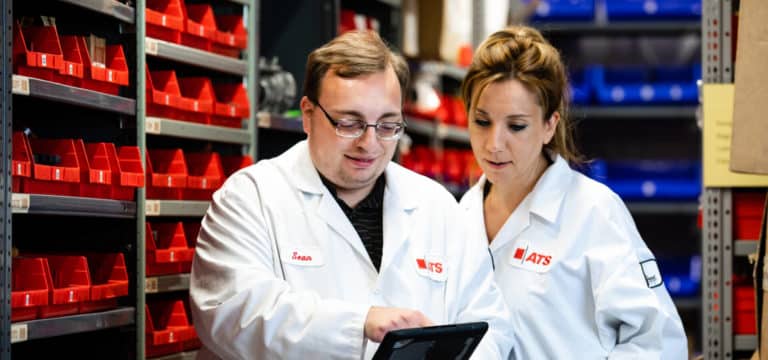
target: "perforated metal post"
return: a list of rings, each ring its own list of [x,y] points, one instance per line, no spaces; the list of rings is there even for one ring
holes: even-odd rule
[[[11,196],[12,126],[12,66],[11,62],[12,54],[12,1],[2,1],[0,8],[2,12],[2,29],[0,29],[0,39],[2,43],[0,51],[0,107],[0,122],[2,126],[0,133],[0,181],[0,324],[0,360],[11,359],[11,304],[11,270],[12,260],[11,256],[12,246],[11,238],[12,216],[10,204]]]
[[[723,234],[722,217],[722,189],[706,189],[703,198],[703,228],[702,237],[703,277],[702,286],[703,308],[702,313],[703,349],[704,359],[723,359],[723,344],[721,340],[723,335],[723,327],[722,323],[723,315],[722,310],[723,306],[722,299],[723,290],[722,281],[722,268],[723,252],[720,243]]]

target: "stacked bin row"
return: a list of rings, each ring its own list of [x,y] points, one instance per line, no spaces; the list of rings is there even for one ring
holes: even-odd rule
[[[135,197],[135,189],[144,186],[144,175],[138,147],[132,146],[117,147],[112,143],[84,143],[82,139],[48,139],[30,138],[22,132],[13,132],[12,175],[12,192],[24,193],[90,197],[133,201]]]
[[[409,169],[443,183],[450,191],[456,194],[463,193],[473,184],[478,180],[482,172],[477,163],[471,150],[451,149],[444,149],[443,152],[438,152],[427,146],[418,145],[412,148],[407,152],[402,152],[400,160],[400,164]]]
[[[580,70],[575,70],[571,75],[571,83],[572,103],[580,105],[594,104],[605,105],[674,105],[695,104],[698,100],[697,80],[701,78],[701,67],[699,63],[691,66],[659,66],[651,68],[638,66],[608,67],[600,65],[592,65]]]
[[[14,322],[41,318],[45,318],[100,311],[116,308],[118,299],[128,295],[129,282],[123,253],[110,253],[100,254],[92,253],[81,255],[49,255],[27,254],[13,258],[11,306],[11,318]]]
[[[201,345],[194,328],[188,302],[180,299],[148,300],[145,309],[145,332],[146,356],[150,358],[198,349]]]
[[[210,200],[213,193],[231,173],[240,168],[249,165],[253,161],[247,156],[221,156],[217,153],[191,153],[185,154],[182,149],[148,149],[147,154],[147,198],[152,199],[175,200]],[[230,166],[239,166],[234,169]],[[226,163],[229,167],[224,167]]]
[[[146,73],[147,115],[151,116],[233,128],[241,128],[243,124],[243,119],[249,116],[250,111],[247,92],[243,84],[224,83],[214,84],[208,77],[191,77],[177,78],[174,70],[152,71],[147,69]]]
[[[121,87],[129,85],[129,72],[122,45],[118,44],[107,45],[105,50],[106,56],[104,64],[93,62],[89,53],[85,36],[67,35],[59,36],[56,26],[21,26],[18,21],[14,25],[13,58],[14,74],[22,75],[60,83],[114,95],[118,95]]]
[[[589,177],[605,184],[620,196],[624,201],[641,200],[672,200],[693,201],[697,200],[701,190],[701,165],[699,161],[679,160],[646,160],[624,161],[607,161],[600,159],[595,159],[589,163],[589,167],[585,171]]]
[[[166,223],[156,222],[151,223],[147,221],[146,228],[146,276],[154,276],[185,273],[189,273],[191,269],[191,264],[194,253],[195,244],[200,227],[200,223],[196,222],[170,222]]]
[[[406,102],[404,110],[406,114],[419,119],[429,121],[436,121],[442,124],[456,126],[464,128],[468,127],[468,119],[466,110],[463,102],[459,97],[450,95],[437,94],[439,102],[428,108],[411,102]]]
[[[197,4],[189,3],[179,0],[148,0],[146,4],[146,22],[147,36],[158,39],[230,57],[238,58],[247,45],[247,32],[241,15],[215,14],[210,4]]]
[[[607,21],[653,21],[676,20],[699,20],[701,16],[701,0],[541,0],[538,5],[532,21],[537,22],[562,21],[592,21],[597,17],[603,17],[595,12],[604,10]]]

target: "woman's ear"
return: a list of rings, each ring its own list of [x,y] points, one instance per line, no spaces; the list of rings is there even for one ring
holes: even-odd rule
[[[549,144],[554,136],[558,124],[560,120],[560,116],[559,112],[555,111],[548,120],[544,122],[544,131],[545,129],[543,143],[545,145]]]

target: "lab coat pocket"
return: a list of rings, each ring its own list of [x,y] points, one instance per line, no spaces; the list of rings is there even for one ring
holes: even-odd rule
[[[325,265],[324,253],[322,249],[318,247],[310,246],[289,245],[281,255],[283,263],[304,267],[319,267]]]

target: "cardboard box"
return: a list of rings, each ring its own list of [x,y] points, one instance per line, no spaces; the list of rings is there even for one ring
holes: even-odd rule
[[[92,64],[92,66],[105,67],[106,59],[106,40],[95,35],[91,34],[86,40]]]
[[[736,55],[735,74],[735,92],[730,167],[732,171],[762,174],[768,174],[768,121],[765,117],[762,106],[768,103],[768,74],[765,70],[766,59],[768,58],[768,24],[765,20],[768,16],[768,1],[760,0],[741,0],[740,5],[738,25],[739,42]]]

